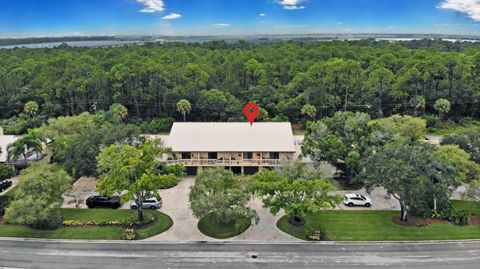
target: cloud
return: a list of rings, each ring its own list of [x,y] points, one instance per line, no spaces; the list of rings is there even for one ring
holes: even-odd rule
[[[139,11],[143,13],[148,13],[163,12],[165,9],[165,5],[164,0],[135,0],[139,3],[144,5],[144,8]]]
[[[454,10],[458,12],[466,14],[472,19],[476,21],[480,21],[480,0],[443,0],[437,7],[437,8]]]
[[[305,2],[305,0],[279,0],[278,3],[278,4],[282,5],[284,9],[289,10],[300,10],[305,8],[305,6],[299,5],[303,2]]]
[[[224,23],[217,23],[219,24],[215,24],[215,26],[223,27],[227,27],[231,25],[230,24]]]
[[[260,12],[259,16],[263,17],[267,15],[265,13],[261,13]]]
[[[162,17],[162,20],[171,20],[178,19],[182,17],[182,15],[177,13],[171,13],[167,15]]]

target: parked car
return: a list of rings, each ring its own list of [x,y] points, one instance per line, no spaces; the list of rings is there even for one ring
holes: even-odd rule
[[[3,180],[0,184],[0,192],[2,192],[12,186],[12,181],[6,180],[4,182]]]
[[[142,206],[143,209],[150,209],[154,210],[156,209],[160,209],[162,205],[162,199],[158,200],[154,198],[150,198],[143,201]],[[138,200],[133,200],[131,203],[130,208],[133,209],[137,209],[138,207]]]
[[[346,194],[345,197],[344,204],[350,207],[356,206],[360,206],[371,207],[371,205],[372,203],[370,198],[362,195],[356,194]]]
[[[106,207],[115,209],[120,207],[121,205],[119,196],[110,196],[112,197],[106,196],[91,196],[87,198],[86,203],[88,207],[89,208],[102,207]]]

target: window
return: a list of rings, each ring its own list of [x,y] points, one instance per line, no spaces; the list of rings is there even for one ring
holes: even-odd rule
[[[280,152],[271,152],[270,155],[270,159],[278,160],[280,158],[279,153]]]
[[[253,157],[253,153],[251,152],[247,152],[245,153],[244,154],[244,159],[252,159]]]
[[[180,153],[182,154],[182,159],[191,159],[191,153],[189,152],[184,152]]]
[[[208,155],[208,159],[217,159],[218,155],[217,152],[209,152]]]

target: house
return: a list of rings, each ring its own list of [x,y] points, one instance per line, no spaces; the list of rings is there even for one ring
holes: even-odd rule
[[[15,142],[19,137],[20,136],[10,135],[6,135],[0,134],[0,163],[6,163],[8,160],[8,154],[7,149],[10,144]]]
[[[47,154],[41,152],[31,151],[26,151],[24,156],[22,155],[15,159],[8,159],[8,146],[18,140],[22,136],[10,135],[3,135],[3,130],[0,126],[0,163],[6,163],[12,165],[17,169],[21,169],[27,167],[31,162],[35,162],[40,160],[44,158]]]
[[[271,168],[282,165],[283,162],[293,160],[295,151],[294,139],[290,123],[256,122],[252,126],[247,122],[226,122],[222,123],[174,123],[165,145],[173,151],[167,155],[167,164],[181,164],[185,166],[189,175],[195,175],[199,169],[211,167],[224,167],[231,170],[235,173],[253,174],[263,168]]]

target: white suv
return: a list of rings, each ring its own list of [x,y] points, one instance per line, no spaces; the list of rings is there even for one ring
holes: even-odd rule
[[[360,206],[371,207],[371,199],[368,197],[362,195],[356,194],[346,194],[345,197],[344,204],[350,207],[356,206]]]
[[[143,201],[142,206],[143,209],[150,209],[154,210],[156,209],[160,209],[162,205],[162,201],[161,198],[158,202],[155,198],[151,198],[149,199],[145,199],[147,200]],[[137,209],[138,207],[136,200],[133,200],[131,203],[130,208],[133,209]]]

